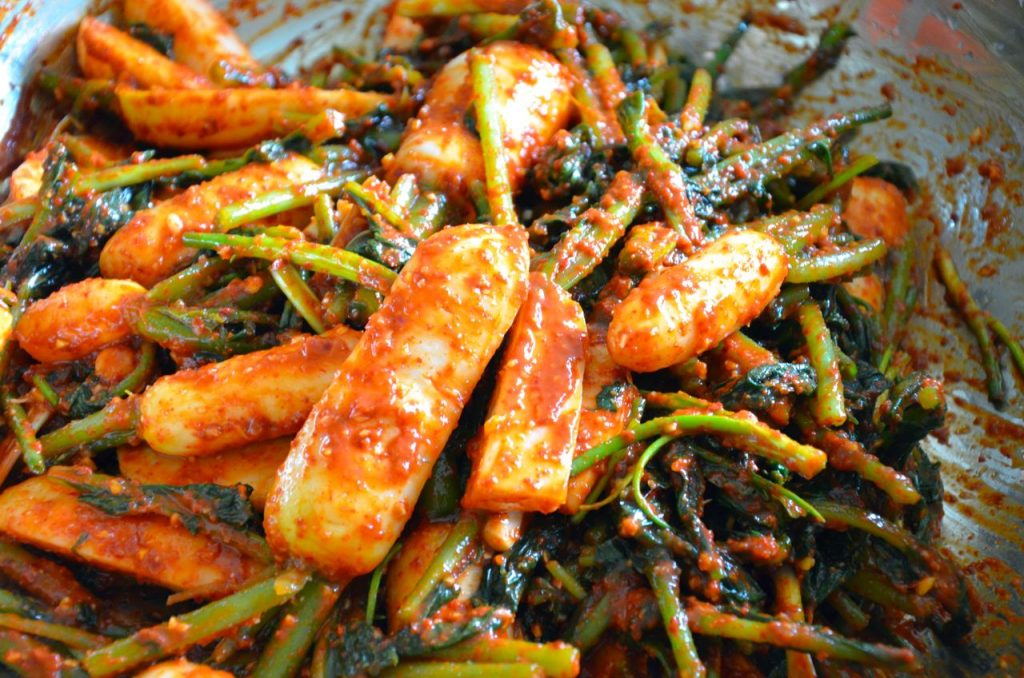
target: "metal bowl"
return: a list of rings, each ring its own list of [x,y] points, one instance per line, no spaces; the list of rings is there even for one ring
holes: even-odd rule
[[[840,5],[837,12],[853,20],[857,33],[839,67],[807,92],[796,115],[803,117],[891,99],[896,113],[890,121],[870,126],[855,140],[856,149],[910,165],[922,185],[915,226],[923,261],[929,261],[931,245],[937,237],[949,248],[980,304],[1024,337],[1024,182],[1020,145],[1024,135],[1024,5],[1014,0],[968,3],[933,0],[864,0]],[[910,327],[909,342],[920,365],[945,377],[951,412],[946,435],[928,438],[926,451],[941,462],[946,485],[945,541],[951,553],[972,572],[986,613],[969,647],[937,648],[930,656],[930,675],[1022,675],[1024,668],[1024,466],[1024,399],[1020,379],[1005,362],[1009,401],[1002,411],[995,410],[984,396],[978,350],[962,322],[954,315],[928,266],[921,266],[922,301]],[[334,45],[372,47],[385,17],[382,0],[249,0],[243,2],[219,0],[257,56],[291,70],[326,53]],[[12,165],[30,147],[32,122],[41,111],[22,96],[43,59],[66,61],[71,32],[93,3],[86,0],[15,0],[0,4],[0,134],[3,138],[3,165]],[[731,86],[774,85],[780,73],[810,49],[835,0],[797,0],[762,4],[806,23],[806,37],[751,29],[730,65]],[[651,2],[607,2],[641,25],[655,19],[671,27],[672,45],[694,57],[705,57],[734,25],[749,2],[655,0]]]

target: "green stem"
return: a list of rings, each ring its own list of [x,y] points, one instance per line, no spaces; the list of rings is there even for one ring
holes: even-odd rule
[[[578,621],[569,634],[566,640],[581,651],[585,652],[595,645],[611,623],[613,599],[612,595],[606,593],[594,604],[581,610],[581,615]]]
[[[858,507],[825,500],[815,500],[815,507],[828,523],[862,531],[882,540],[914,560],[920,562],[922,548],[913,535],[904,529],[880,516]]]
[[[367,596],[366,614],[365,619],[367,624],[374,624],[381,582],[391,559],[401,550],[401,545],[397,542],[389,551],[383,560],[377,566],[372,573],[369,585]]]
[[[548,643],[535,643],[508,638],[478,637],[445,649],[431,653],[430,658],[461,662],[506,663],[531,664],[540,667],[548,678],[574,678],[579,672],[580,652],[573,646],[562,642]]]
[[[487,189],[487,197],[492,223],[507,225],[518,225],[519,221],[516,213],[503,136],[501,113],[497,98],[497,86],[493,63],[490,56],[480,51],[472,51],[470,57],[470,70],[473,87],[477,126],[481,141]]]
[[[408,662],[386,669],[379,674],[381,678],[535,678],[545,675],[540,668],[532,664],[510,663],[469,663],[447,662]]]
[[[138,391],[146,382],[154,367],[156,356],[156,345],[152,342],[145,341],[140,348],[139,361],[135,368],[116,385],[112,389],[113,397],[119,398]]]
[[[671,393],[648,391],[641,391],[641,395],[645,398],[647,406],[654,408],[672,411],[691,409],[713,410],[718,409],[717,405],[706,400],[692,396],[681,391]]]
[[[912,238],[907,238],[895,253],[896,261],[888,281],[881,321],[883,331],[888,344],[882,361],[878,367],[881,372],[886,372],[894,352],[901,342],[907,320],[912,308],[910,301],[911,277],[918,243]]]
[[[327,582],[315,576],[289,602],[283,611],[278,627],[263,650],[255,668],[251,674],[252,678],[286,678],[296,675],[321,627],[330,614],[341,592],[341,587]]]
[[[631,482],[633,498],[636,503],[652,522],[663,529],[671,529],[670,525],[656,513],[644,496],[641,487],[641,481],[647,464],[659,450],[673,439],[668,436],[661,436],[653,441],[644,451],[638,459],[631,474]]]
[[[456,574],[468,555],[473,551],[482,525],[480,517],[474,514],[466,514],[455,523],[417,583],[395,615],[394,624],[399,627],[403,627],[422,617],[425,611],[424,606],[437,587]]]
[[[156,306],[145,309],[139,316],[136,323],[136,331],[142,336],[165,347],[210,352],[225,356],[247,353],[271,347],[276,343],[274,333],[258,333],[255,327],[276,325],[275,317],[269,314],[241,309],[233,306],[216,308],[194,308],[171,306]],[[240,331],[232,331],[226,327],[230,324],[243,325]]]
[[[687,97],[686,103],[680,114],[680,124],[683,132],[687,135],[693,134],[701,130],[711,102],[713,84],[712,77],[706,69],[698,68],[693,75]]]
[[[847,417],[842,379],[837,348],[819,306],[813,302],[808,302],[801,305],[797,311],[797,319],[806,343],[809,361],[817,376],[817,386],[814,399],[811,404],[811,412],[816,422],[821,426],[836,427],[845,423]]]
[[[346,183],[353,178],[350,174],[299,184],[291,188],[269,191],[246,200],[223,207],[215,216],[215,226],[222,231],[228,231],[248,223],[294,209],[313,204],[318,195],[325,193],[334,197],[340,194]]]
[[[606,46],[602,43],[591,33],[583,49],[586,64],[593,76],[595,84],[601,93],[600,99],[603,107],[614,107],[626,93],[626,89],[611,53]]]
[[[91,593],[80,584],[71,570],[60,564],[29,551],[15,543],[0,539],[0,569],[5,579],[17,585],[28,593],[43,601],[48,605],[74,611],[81,617],[87,614],[91,617],[95,615],[96,602]],[[33,616],[41,616],[38,609]],[[24,599],[22,603],[32,603]]]
[[[473,37],[479,40],[492,39],[500,39],[500,36],[513,35],[518,25],[518,17],[514,15],[494,13],[468,14],[463,18],[467,30]]]
[[[833,67],[841,55],[847,41],[854,33],[851,26],[843,22],[838,22],[827,26],[812,54],[785,75],[782,86],[777,89],[773,96],[767,98],[757,109],[755,117],[762,118],[779,115],[787,111],[796,97],[810,84]]]
[[[618,172],[598,206],[583,213],[576,224],[566,232],[550,252],[534,259],[533,268],[550,276],[556,284],[566,289],[570,289],[595,270],[636,217],[642,205],[644,186],[632,173]]]
[[[386,294],[397,276],[394,272],[378,263],[351,252],[326,245],[261,235],[255,237],[228,234],[206,233],[187,233],[181,240],[188,246],[202,248],[231,248],[235,255],[271,260],[282,259],[300,267],[334,276],[357,283],[375,291]]]
[[[675,115],[681,111],[686,102],[687,87],[677,65],[673,64],[665,65],[663,70],[666,74],[663,79],[662,98],[661,97],[662,108],[667,115]]]
[[[39,393],[51,407],[56,407],[59,403],[59,396],[57,393],[42,374],[33,374],[31,379],[34,386]]]
[[[610,145],[618,134],[617,128],[609,130],[607,126],[616,124],[607,115],[594,90],[594,83],[577,49],[560,49],[555,51],[559,61],[571,72],[573,84],[572,95],[577,105],[582,123],[588,126],[605,143]]]
[[[744,17],[733,30],[728,34],[705,67],[714,77],[720,75],[724,72],[726,64],[734,52],[738,44],[749,28],[750,24],[748,19]]]
[[[0,233],[5,233],[11,227],[33,218],[36,214],[39,208],[39,200],[38,196],[31,196],[22,199],[8,202],[0,207]]]
[[[112,110],[116,105],[115,84],[112,80],[98,79],[86,79],[74,77],[48,69],[43,69],[39,74],[37,81],[39,86],[53,93],[62,99],[71,100],[73,104],[72,112],[77,113],[83,110],[93,110],[97,108]]]
[[[646,171],[648,180],[664,211],[667,223],[694,246],[701,242],[703,224],[697,217],[687,192],[687,187],[683,170],[673,162],[654,137],[647,122],[647,104],[643,93],[638,91],[623,99],[617,110],[620,125],[627,139],[629,148],[637,165]]]
[[[837,114],[773,138],[734,156],[724,159],[696,179],[702,191],[717,204],[729,203],[763,186],[767,181],[784,176],[806,161],[814,157],[813,149],[825,143],[830,143],[843,134],[861,125],[891,116],[891,106],[887,105],[860,109],[847,114]]]
[[[309,576],[290,570],[247,587],[233,594],[188,613],[174,617],[169,621],[141,631],[87,654],[81,664],[92,678],[102,678],[126,672],[134,668],[183,651],[196,644],[202,643],[286,602],[302,589]]]
[[[1006,346],[1017,369],[1021,376],[1024,377],[1024,350],[1019,341],[1016,340],[1007,326],[999,320],[990,314],[987,314],[987,320],[990,327],[997,338],[1001,342]]]
[[[850,639],[839,635],[826,628],[803,623],[776,620],[764,621],[743,618],[723,612],[708,604],[690,598],[687,607],[689,624],[692,631],[697,634],[772,645],[785,649],[811,653],[821,657],[854,662],[868,666],[875,666],[913,672],[919,668],[917,657],[912,650],[887,646]]]
[[[747,228],[771,235],[782,242],[787,254],[795,256],[808,247],[822,241],[828,232],[829,227],[836,223],[839,214],[834,207],[817,205],[809,212],[793,211],[740,225],[741,228]]]
[[[792,259],[786,279],[787,283],[810,283],[827,281],[849,275],[878,261],[886,255],[887,249],[885,241],[881,239],[859,241],[853,245],[836,251],[809,257]]]
[[[869,453],[861,444],[842,433],[821,427],[805,413],[799,411],[793,419],[804,434],[805,439],[826,452],[830,458],[830,464],[835,470],[852,472],[874,485],[887,494],[891,500],[900,505],[914,505],[922,499],[910,478],[882,462],[874,455]]]
[[[856,177],[870,169],[879,163],[878,157],[869,154],[860,157],[834,176],[828,183],[819,184],[804,196],[795,206],[799,209],[807,209],[844,185]]]
[[[728,152],[730,143],[735,136],[750,133],[750,122],[741,118],[730,118],[717,123],[695,142],[686,149],[685,162],[691,167],[705,168],[711,163],[715,162]]]
[[[187,171],[196,171],[202,169],[207,162],[202,156],[196,154],[156,160],[133,164],[119,165],[77,175],[73,183],[73,190],[77,193],[102,192],[117,188],[135,185],[156,179],[180,174]]]
[[[37,199],[39,206],[15,249],[9,256],[3,268],[3,274],[8,274],[23,258],[30,245],[49,230],[60,213],[60,206],[67,192],[68,175],[75,170],[66,147],[58,140],[52,146],[43,164],[43,176]]]
[[[280,262],[275,262],[270,268],[270,273],[277,286],[314,331],[318,334],[322,334],[326,329],[324,320],[322,316],[320,300],[316,296],[294,266]]]
[[[569,570],[555,560],[546,560],[545,567],[555,580],[559,582],[563,588],[577,603],[586,597],[586,591]]]
[[[325,243],[331,242],[338,231],[338,228],[333,204],[333,200],[330,195],[326,193],[322,193],[317,196],[314,203],[314,215],[317,227],[317,233],[319,241]]]
[[[806,622],[803,606],[801,585],[792,568],[787,564],[775,571],[776,599],[776,612],[792,621],[801,622]],[[816,674],[811,656],[802,652],[786,651],[786,678],[815,678]]]
[[[611,455],[607,460],[605,471],[586,497],[576,514],[572,516],[571,523],[577,525],[587,518],[590,511],[600,508],[614,501],[622,490],[626,487],[631,479],[630,475],[623,477],[617,487],[613,487],[604,499],[599,499],[607,486],[615,475],[617,466],[627,454],[627,450],[623,449]]]
[[[42,605],[29,598],[5,589],[0,589],[0,613],[9,613],[17,615],[21,617],[38,618],[45,616],[46,612]]]
[[[310,662],[309,674],[310,678],[333,678],[331,662],[332,655],[331,641],[334,636],[333,629],[337,626],[338,614],[336,606],[322,626],[316,638]]]
[[[345,192],[368,217],[377,215],[386,223],[403,235],[410,237],[414,230],[405,217],[401,214],[387,201],[383,200],[372,190],[354,181],[350,181],[345,186]]]
[[[412,18],[419,18],[470,15],[493,12],[495,3],[491,0],[397,0],[394,10],[397,15]]]
[[[706,670],[699,657],[689,625],[687,612],[681,603],[680,594],[680,568],[665,550],[665,557],[659,559],[649,570],[648,577],[655,595],[676,663],[677,670],[676,675],[682,678],[698,678],[706,675]]]
[[[792,517],[809,517],[816,522],[824,523],[825,519],[810,502],[778,483],[755,473],[749,473],[749,479],[750,483],[783,505]],[[728,467],[734,465],[734,463],[704,448],[697,448],[696,453],[703,459],[719,466]]]
[[[638,68],[646,65],[648,61],[648,51],[643,39],[635,30],[624,29],[619,31],[619,39],[625,51],[630,64],[634,67]]]
[[[177,273],[163,280],[152,287],[147,294],[147,301],[157,305],[166,305],[179,300],[187,300],[198,295],[205,288],[214,283],[230,270],[230,262],[217,258],[201,257],[197,262]]]
[[[8,387],[4,387],[0,393],[0,397],[3,401],[3,411],[8,427],[13,434],[22,452],[22,458],[29,471],[37,475],[44,473],[46,469],[43,447],[36,435],[25,411],[20,403],[16,402],[13,395]]]
[[[989,399],[997,406],[1005,402],[1005,389],[1001,368],[990,333],[986,315],[977,304],[960,277],[952,258],[947,250],[940,245],[936,245],[934,260],[941,280],[948,292],[951,299],[966,321],[976,340],[982,356],[982,365],[986,374],[986,382]]]
[[[464,478],[461,473],[460,465],[465,453],[464,446],[450,440],[441,453],[434,465],[430,477],[420,494],[417,510],[422,512],[425,518],[433,522],[446,520],[458,514],[462,494]]]
[[[782,464],[791,470],[807,478],[813,477],[825,467],[826,455],[817,449],[797,442],[757,420],[748,414],[722,412],[717,414],[684,414],[656,418],[640,424],[577,456],[572,465],[572,474],[576,475],[636,441],[664,435],[674,437],[686,435],[715,434],[726,436],[729,445]]]
[[[110,641],[106,637],[72,627],[39,620],[28,619],[12,613],[0,613],[0,628],[12,630],[61,643],[72,649],[83,650],[95,649],[105,645]]]
[[[389,195],[390,204],[394,207],[403,218],[407,218],[413,205],[419,196],[418,185],[418,181],[415,174],[408,173],[400,176],[396,179]],[[405,235],[413,235],[411,232]]]
[[[815,506],[786,487],[760,475],[752,473],[750,477],[751,484],[766,493],[784,506],[791,515],[803,515],[809,517],[816,522],[822,523],[826,520],[817,510]]]
[[[866,629],[870,622],[870,617],[850,596],[840,589],[837,589],[830,594],[826,600],[832,608],[842,619],[850,630],[858,633]]]
[[[103,409],[79,420],[71,421],[63,427],[40,437],[42,457],[50,464],[56,463],[68,452],[86,445],[94,446],[100,444],[106,447],[115,447],[131,440],[135,437],[139,419],[138,405],[135,398],[113,400]]]
[[[895,609],[910,615],[919,620],[925,620],[937,610],[933,601],[914,594],[897,589],[879,573],[869,570],[860,570],[848,578],[843,585],[847,590],[868,601],[890,610]]]
[[[776,324],[793,316],[803,303],[811,299],[810,288],[806,285],[785,285],[777,296],[769,304],[761,316],[764,321],[770,324]]]

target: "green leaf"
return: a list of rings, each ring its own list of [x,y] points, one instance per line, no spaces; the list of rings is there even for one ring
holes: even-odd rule
[[[624,398],[629,386],[627,382],[615,382],[602,388],[596,398],[596,404],[599,409],[613,412],[618,411],[623,404]]]
[[[200,519],[205,519],[243,529],[247,528],[253,520],[255,514],[248,497],[252,489],[247,486],[230,487],[213,484],[196,484],[180,486],[162,485],[136,485],[137,491],[116,491],[96,485],[71,482],[72,486],[79,491],[79,500],[111,515],[154,514],[177,517],[194,535],[200,530]],[[162,502],[162,498],[172,499],[174,503]]]
[[[783,363],[760,365],[752,369],[743,376],[729,382],[719,389],[720,394],[719,398],[724,408],[732,410],[766,410],[781,399],[790,396],[803,396],[813,393],[818,385],[814,369],[809,364]]]

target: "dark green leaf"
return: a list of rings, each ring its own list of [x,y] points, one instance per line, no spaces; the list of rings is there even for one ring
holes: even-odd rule
[[[169,58],[173,59],[173,35],[168,34],[157,31],[146,23],[138,22],[128,25],[128,32],[131,36],[140,41],[145,43],[165,56]]]
[[[816,372],[809,364],[785,363],[775,363],[758,366],[752,369],[744,375],[728,382],[718,389],[719,399],[725,408],[735,410],[742,409],[764,411],[788,396],[802,396],[812,394],[817,386]]]
[[[619,410],[622,405],[625,395],[629,388],[629,384],[625,382],[614,382],[603,387],[596,398],[596,404],[598,409],[614,412]]]

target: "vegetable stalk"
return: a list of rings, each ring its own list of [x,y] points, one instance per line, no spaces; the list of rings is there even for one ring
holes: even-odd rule
[[[204,233],[188,233],[181,238],[187,246],[213,249],[220,248],[230,248],[235,255],[271,260],[282,259],[298,266],[354,282],[381,293],[387,293],[397,276],[393,271],[371,260],[349,251],[329,246],[298,240],[290,240],[269,236],[259,235],[254,237],[228,234]]]
[[[228,231],[251,222],[304,206],[312,205],[320,194],[326,193],[332,196],[338,196],[346,183],[354,177],[350,174],[341,176],[327,178],[295,186],[291,188],[269,191],[244,201],[225,206],[216,214],[215,223],[219,230]]]
[[[688,615],[680,600],[680,584],[681,570],[667,552],[649,568],[648,577],[655,595],[676,663],[676,675],[680,678],[698,678],[706,675],[706,670],[699,657],[688,623]]]
[[[817,386],[811,410],[815,420],[821,426],[837,427],[845,423],[847,417],[837,348],[818,305],[812,302],[801,304],[797,312],[797,318],[806,342],[809,360],[817,375]]]
[[[501,114],[498,105],[494,67],[489,55],[475,50],[470,57],[470,70],[473,86],[477,126],[480,135],[487,187],[486,194],[492,221],[497,224],[518,225],[519,221],[514,206],[512,189],[503,137]]]
[[[68,452],[76,448],[88,445],[98,448],[108,448],[127,443],[135,437],[139,418],[137,400],[133,398],[123,399],[118,398],[113,400],[103,409],[79,420],[71,421],[63,427],[40,437],[42,457],[50,464],[56,463]]]
[[[1005,400],[1005,389],[1001,367],[993,343],[985,313],[980,308],[961,279],[952,258],[947,250],[940,245],[936,245],[934,260],[940,279],[948,291],[953,303],[963,316],[975,337],[982,356],[982,363],[986,376],[986,383],[989,400],[999,407]]]
[[[481,526],[481,519],[474,514],[466,514],[454,525],[418,582],[396,614],[394,622],[397,627],[405,626],[422,617],[426,612],[424,608],[430,596],[445,579],[453,576],[473,549],[478,537]]]
[[[638,425],[577,456],[573,461],[572,470],[573,475],[578,474],[623,448],[636,441],[662,435],[676,437],[684,435],[717,434],[724,437],[727,444],[780,463],[796,473],[808,478],[812,477],[822,470],[826,463],[826,455],[816,448],[801,444],[760,422],[748,413],[732,413],[722,412],[717,414],[683,414],[656,418]]]
[[[652,135],[647,122],[646,101],[642,92],[636,92],[622,100],[617,109],[620,123],[632,154],[638,165],[646,171],[649,184],[656,195],[665,213],[666,220],[678,233],[689,241],[691,249],[699,246],[703,239],[703,223],[698,219],[688,194],[688,190],[682,169],[671,160]]]
[[[522,663],[539,666],[549,678],[571,678],[577,675],[579,670],[580,652],[573,646],[562,642],[546,643],[535,643],[508,638],[478,637],[448,648],[431,653],[430,658],[461,662]]]
[[[110,640],[103,636],[72,627],[40,620],[27,619],[16,614],[8,613],[0,613],[0,628],[7,629],[50,640],[56,641],[72,649],[79,650],[87,650],[96,649],[107,644]]]
[[[102,192],[117,188],[134,185],[157,179],[175,175],[188,171],[199,171],[205,164],[205,159],[199,155],[187,155],[171,158],[152,160],[135,164],[117,165],[78,175],[73,182],[73,190],[80,194],[92,192]]]
[[[690,629],[697,634],[758,643],[765,643],[786,649],[811,653],[822,657],[855,662],[866,665],[908,671],[918,670],[919,665],[915,654],[911,649],[893,647],[854,640],[839,635],[826,628],[804,623],[783,621],[771,618],[763,620],[747,619],[723,612],[711,605],[691,598],[686,605]]]
[[[249,586],[231,595],[188,613],[173,618],[169,621],[147,629],[88,653],[81,663],[92,678],[102,678],[126,672],[134,668],[180,652],[195,644],[204,642],[238,625],[285,603],[303,588],[309,576],[290,570]]]
[[[849,275],[882,259],[887,254],[887,247],[883,239],[874,239],[861,241],[850,246],[822,254],[792,260],[786,279],[787,283],[804,283],[821,282]]]
[[[3,401],[3,412],[9,428],[13,433],[21,449],[23,461],[31,473],[40,474],[45,471],[46,466],[43,447],[36,435],[31,423],[23,407],[14,398],[9,387],[4,387],[0,393],[0,397]]]
[[[327,582],[314,575],[306,584],[289,602],[283,612],[277,629],[264,649],[252,674],[253,678],[286,678],[296,674],[313,642],[318,631],[330,614],[341,592],[341,587]]]
[[[776,571],[775,577],[776,593],[776,611],[791,621],[805,622],[800,581],[790,566],[784,565]],[[793,651],[786,651],[786,678],[814,678],[816,675],[812,658],[809,654]]]
[[[875,107],[861,109],[845,114],[837,114],[816,122],[804,128],[791,131],[764,142],[742,153],[725,159],[696,179],[701,190],[718,205],[731,202],[754,190],[759,189],[766,181],[783,176],[800,164],[813,157],[815,149],[858,126],[889,117],[892,112],[891,106],[886,104]]]
[[[276,260],[270,268],[272,278],[282,292],[312,329],[318,334],[322,334],[326,328],[319,300],[294,266]]]
[[[698,68],[693,75],[687,98],[686,104],[680,114],[680,125],[684,134],[691,135],[701,130],[711,101],[713,82],[712,77],[708,71],[702,68]]]
[[[0,233],[6,233],[8,229],[18,224],[31,219],[34,217],[39,208],[39,200],[37,196],[32,196],[18,200],[10,201],[0,206]]]
[[[543,670],[536,665],[521,663],[469,663],[447,662],[407,662],[380,672],[381,678],[539,678],[545,675]]]
[[[564,234],[551,251],[534,259],[533,268],[547,274],[561,287],[568,289],[574,286],[594,270],[623,235],[641,209],[644,190],[642,183],[631,173],[621,172],[616,175],[598,207],[589,209],[583,213],[576,224]]]

